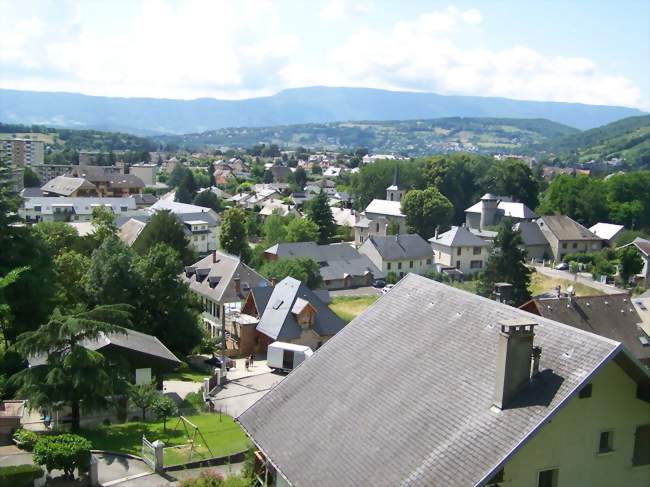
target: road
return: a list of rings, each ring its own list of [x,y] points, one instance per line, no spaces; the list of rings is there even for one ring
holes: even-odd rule
[[[578,273],[577,281],[582,284],[597,289],[605,294],[617,294],[625,291],[614,286],[605,284],[592,280],[589,274]],[[535,265],[534,268],[537,272],[553,278],[562,279],[572,281],[574,280],[574,275],[567,271],[558,270],[547,267],[543,267],[540,265]]]

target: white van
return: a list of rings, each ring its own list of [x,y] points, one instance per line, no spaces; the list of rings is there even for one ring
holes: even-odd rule
[[[310,347],[277,341],[268,346],[267,353],[267,364],[269,368],[286,372],[290,371],[305,360],[314,354]]]

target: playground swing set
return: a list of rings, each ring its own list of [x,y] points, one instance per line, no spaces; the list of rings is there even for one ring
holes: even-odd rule
[[[170,448],[181,450],[188,449],[188,462],[192,461],[193,455],[198,452],[198,448],[205,446],[205,447],[209,453],[209,458],[214,456],[205,438],[201,432],[199,427],[183,416],[180,416],[174,427],[173,426],[172,431],[176,431],[181,423],[183,426],[188,443],[176,446]],[[203,443],[197,443],[197,436]]]

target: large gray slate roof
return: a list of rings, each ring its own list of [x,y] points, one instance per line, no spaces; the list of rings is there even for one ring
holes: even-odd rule
[[[542,229],[546,228],[559,240],[575,240],[600,241],[601,239],[582,225],[565,215],[547,215],[541,217],[537,220],[538,224]]]
[[[437,238],[433,237],[428,240],[433,244],[436,244],[447,247],[484,247],[490,245],[486,241],[472,233],[465,227],[453,226],[450,230],[441,234]]]
[[[291,277],[287,277],[275,285],[270,295],[267,288],[258,294],[254,294],[255,303],[261,316],[257,326],[257,330],[275,340],[292,340],[300,337],[303,329],[299,325],[293,312],[296,302],[308,302],[316,309],[316,317],[313,329],[319,336],[331,336],[336,334],[345,326],[345,322],[340,318],[312,291],[302,282]],[[264,307],[261,306],[265,300]]]
[[[541,427],[559,406],[591,379],[591,375],[612,358],[621,356],[621,344],[415,275],[411,273],[329,341],[274,388],[237,418],[241,425],[293,486],[383,486],[410,485],[455,487],[480,484],[497,471],[510,455]],[[492,408],[499,328],[498,321],[523,317],[537,322],[535,343],[543,348],[540,378],[516,396],[513,407],[498,412]]]
[[[367,238],[374,246],[383,259],[389,261],[428,258],[433,257],[433,252],[430,244],[417,234],[402,234],[391,236],[371,236]]]

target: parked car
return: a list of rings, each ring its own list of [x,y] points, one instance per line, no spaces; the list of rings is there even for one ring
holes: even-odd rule
[[[382,294],[385,294],[389,292],[394,286],[393,284],[387,284],[382,290]]]
[[[221,369],[222,365],[222,359],[214,354],[213,353],[212,357],[205,360],[205,363],[213,367],[215,367]],[[235,363],[232,359],[228,358],[226,358],[226,364],[227,370],[231,370],[230,369],[235,367]]]
[[[372,286],[376,288],[384,288],[386,285],[386,281],[382,279],[377,279],[373,281]]]
[[[556,270],[569,270],[570,266],[569,263],[565,262],[558,263],[555,267]]]

